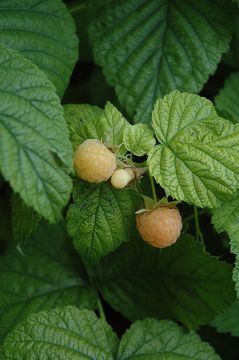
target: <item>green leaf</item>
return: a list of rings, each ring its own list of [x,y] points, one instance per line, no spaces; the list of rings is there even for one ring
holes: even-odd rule
[[[219,233],[225,231],[227,232],[230,238],[230,248],[231,252],[235,254],[236,256],[235,266],[233,272],[233,279],[235,282],[235,286],[238,299],[239,297],[239,192],[237,192],[234,197],[234,198],[229,201],[222,203],[221,207],[213,211],[212,222],[216,229]]]
[[[103,110],[96,106],[85,104],[70,104],[64,106],[65,116],[68,126],[70,134],[70,138],[73,145],[75,151],[81,143],[88,139],[97,139],[101,140],[103,137],[103,133],[101,128],[99,125],[99,119],[103,114]]]
[[[228,79],[226,81],[224,87],[219,93],[216,97],[215,100],[216,107],[219,113],[223,116],[231,120],[236,123],[237,122],[239,122],[239,101],[238,103],[239,91],[238,87],[239,79],[239,72],[230,75]]]
[[[207,81],[210,75],[214,73],[223,53],[228,50],[231,37],[230,30],[232,22],[229,12],[230,4],[222,7],[220,0],[183,1],[179,0],[149,0],[145,2],[141,0],[115,1],[106,0],[102,2],[97,18],[91,25],[90,32],[96,63],[102,66],[108,83],[115,88],[121,104],[125,106],[130,115],[135,115],[136,122],[145,122],[150,121],[151,112],[156,99],[175,89],[191,92],[199,92]]]
[[[26,320],[18,325],[6,338],[3,345],[3,352],[7,360],[20,360],[24,359],[33,360],[39,359],[40,360],[64,360],[68,359],[75,360],[92,359],[113,360],[118,344],[118,340],[116,335],[105,321],[99,320],[93,312],[86,310],[79,310],[74,307],[68,306],[62,309],[56,309],[52,311],[45,311],[35,314],[30,315]]]
[[[238,300],[239,298],[239,253],[236,257],[236,259],[233,271],[233,279],[235,283],[235,287],[237,295]]]
[[[193,332],[188,333],[184,329],[173,322],[165,320],[159,321],[155,319],[144,319],[146,320],[135,322],[124,335],[120,343],[117,358],[117,360],[145,359],[170,360],[220,360],[220,356],[216,355],[212,347],[207,342],[202,342],[197,334]]]
[[[14,194],[12,198],[12,204],[11,202],[12,212],[11,217],[12,227],[13,239],[16,244],[25,244],[31,234],[36,228],[41,218],[39,214],[35,212],[33,208],[27,206],[17,194]]]
[[[220,206],[220,202],[229,198],[238,189],[239,185],[238,153],[239,149],[239,125],[234,125],[230,122],[218,117],[212,103],[208,100],[197,95],[175,91],[161,99],[158,100],[153,111],[153,127],[157,137],[161,144],[154,147],[149,154],[148,162],[151,175],[155,177],[156,181],[163,187],[167,195],[170,195],[180,201],[185,201],[190,204],[194,204],[200,207],[216,207]]]
[[[126,119],[122,115],[110,102],[107,102],[104,111],[98,107],[86,104],[72,105],[65,105],[65,115],[70,132],[71,140],[75,149],[84,141],[87,139],[98,139],[110,146],[120,146],[123,142],[123,132],[128,123]]]
[[[233,303],[232,302],[231,306],[226,309],[223,313],[218,315],[212,322],[211,325],[216,327],[217,331],[220,332],[225,333],[229,333],[233,336],[239,336],[239,302],[237,301]]]
[[[125,146],[127,150],[138,156],[143,156],[143,155],[148,153],[155,144],[156,142],[152,131],[147,124],[142,124],[130,125],[130,124],[125,128],[124,132],[123,141]]]
[[[135,212],[138,208],[139,202],[139,196],[134,190],[128,189],[119,190],[115,189],[110,185],[106,183],[102,183],[98,185],[92,184],[79,180],[75,182],[73,197],[73,203],[68,210],[67,219],[67,226],[69,234],[73,238],[75,248],[84,259],[93,263],[97,261],[103,256],[114,250],[123,242],[128,242],[135,227]]]
[[[2,190],[0,185],[0,192],[1,196],[0,205],[0,256],[2,252],[3,252],[5,244],[11,240],[11,212],[9,208],[9,197],[6,190],[5,192],[3,187],[3,189]]]
[[[74,22],[64,3],[60,0],[47,0],[43,1],[35,0],[23,0],[25,1],[14,0],[8,1],[0,0],[0,21],[1,25],[0,34],[0,42],[11,48],[16,50],[37,65],[48,77],[52,81],[56,88],[59,96],[62,96],[67,86],[74,66],[78,57],[78,41],[75,32],[75,27]]]
[[[231,250],[234,254],[239,255],[239,192],[237,192],[234,198],[227,202],[224,202],[220,208],[214,210],[212,218],[212,222],[216,229],[219,233],[225,231],[227,232],[231,240]]]
[[[224,55],[222,60],[224,64],[225,64],[236,70],[237,69],[238,71],[239,55],[239,13],[237,9],[236,12],[234,10],[234,15],[232,18],[232,23],[234,24],[234,28],[232,36],[232,40],[230,46],[230,50]],[[238,6],[239,4],[239,0],[237,0],[238,2]]]
[[[96,283],[104,298],[115,310],[120,312],[131,321],[144,318],[148,316],[155,316],[179,321],[192,329],[202,324],[206,324],[214,318],[216,314],[224,310],[235,298],[234,286],[232,280],[232,266],[218,260],[205,252],[200,242],[195,241],[189,236],[182,236],[176,244],[161,251],[151,247],[139,239],[131,242],[121,247],[114,253],[103,259],[98,266],[90,269],[92,279]]]
[[[63,111],[53,86],[44,74],[33,64],[15,51],[0,45],[0,76],[1,80],[0,89],[1,102],[0,107],[0,132],[1,136],[0,149],[0,166],[2,174],[7,181],[9,181],[15,192],[19,193],[26,205],[32,207],[40,214],[50,221],[54,221],[59,218],[61,208],[67,203],[72,187],[71,178],[67,175],[72,169],[72,148],[69,140],[67,127],[63,115]]]
[[[71,245],[69,238],[67,238],[65,228],[62,223],[55,225],[50,225],[42,222],[32,236],[26,248],[24,248],[24,256],[19,253],[16,249],[11,249],[0,259],[0,335],[4,334],[19,321],[24,318],[30,313],[66,305],[75,305],[82,308],[90,308],[94,309],[96,307],[97,295],[93,287],[89,284],[83,267],[79,259]]]
[[[117,109],[115,106],[114,106],[108,101],[104,109],[104,114],[100,120],[100,125],[102,129],[104,135],[103,136],[103,140],[108,144],[117,146],[122,144],[123,142],[123,136],[124,130],[128,123],[126,119],[123,116]]]

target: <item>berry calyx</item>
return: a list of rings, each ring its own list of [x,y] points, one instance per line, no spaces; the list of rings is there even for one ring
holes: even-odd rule
[[[83,142],[77,149],[74,154],[74,164],[77,175],[82,179],[87,181],[91,183],[99,183],[108,180],[112,175],[117,166],[116,161],[116,157],[103,143],[98,140],[94,139],[89,139]]]
[[[128,185],[131,181],[135,179],[135,174],[132,168],[123,168],[121,169],[116,169],[113,174],[111,178],[111,182],[112,186],[118,189],[122,189]]]
[[[148,210],[141,212],[136,215],[136,226],[143,240],[150,244],[152,246],[160,248],[164,248],[169,246],[176,242],[180,235],[182,228],[182,219],[180,213],[176,207],[171,207],[161,206],[149,211]]]

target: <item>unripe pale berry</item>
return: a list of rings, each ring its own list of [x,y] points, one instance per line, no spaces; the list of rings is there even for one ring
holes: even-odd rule
[[[105,181],[109,179],[116,168],[116,156],[102,143],[98,140],[94,139],[88,139],[82,143],[74,153],[74,164],[77,175],[84,180],[93,183],[99,183]]]
[[[135,177],[135,175],[134,171],[130,168],[122,168],[124,169],[119,169],[115,170],[111,178],[111,182],[112,186],[118,189],[121,189],[128,185]]]
[[[176,242],[180,235],[182,228],[182,219],[180,214],[177,208],[173,208],[162,206],[157,208],[150,211],[146,211],[136,214],[136,225],[139,232],[144,241],[155,247],[162,248],[169,246]]]

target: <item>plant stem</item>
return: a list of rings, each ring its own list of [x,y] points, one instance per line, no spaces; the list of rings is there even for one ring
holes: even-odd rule
[[[97,303],[97,307],[99,315],[99,316],[101,319],[106,321],[106,317],[104,311],[102,303],[99,297],[98,298]]]
[[[152,192],[153,198],[155,202],[156,204],[157,202],[158,201],[156,192],[155,187],[154,181],[152,176],[149,176],[151,185]]]
[[[196,240],[198,240],[202,242],[203,243],[204,243],[203,238],[203,236],[200,228],[199,219],[198,211],[197,206],[194,205],[194,216],[195,224],[196,236]]]
[[[183,223],[189,222],[191,220],[195,217],[195,213],[193,212],[194,213],[190,214],[189,215],[184,217],[183,219]],[[200,216],[206,213],[208,211],[205,209],[200,209],[202,210],[197,210],[198,216]]]
[[[86,8],[86,4],[84,3],[82,4],[74,5],[71,7],[69,7],[69,11],[72,15],[85,9]]]

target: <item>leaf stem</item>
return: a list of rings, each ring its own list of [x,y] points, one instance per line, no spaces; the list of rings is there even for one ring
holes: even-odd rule
[[[106,318],[104,310],[102,303],[100,299],[100,297],[98,297],[97,304],[97,308],[99,315],[99,317],[103,320],[107,321]]]
[[[83,4],[73,5],[73,6],[68,8],[69,11],[72,15],[85,9],[86,8],[86,4],[84,2]]]
[[[198,210],[196,205],[194,205],[194,218],[195,222],[196,238],[197,242],[198,240],[202,242],[203,243],[204,243],[203,236],[202,232],[201,231],[199,221],[199,217]]]
[[[155,186],[153,177],[149,175],[151,186],[153,198],[155,202],[156,204],[158,200],[157,197]]]

